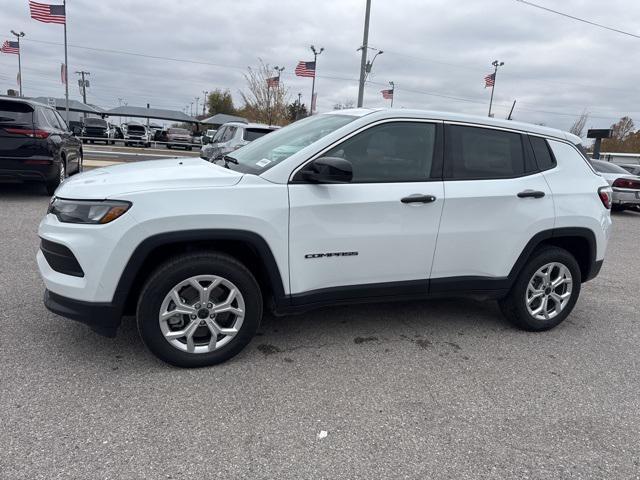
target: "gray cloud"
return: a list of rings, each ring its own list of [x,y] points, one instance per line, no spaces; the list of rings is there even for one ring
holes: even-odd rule
[[[495,115],[506,116],[513,100],[517,99],[515,118],[566,129],[585,107],[592,115],[588,126],[603,127],[625,114],[640,116],[637,74],[632,67],[640,41],[526,7],[514,0],[455,0],[373,0],[370,44],[385,51],[377,60],[366,91],[365,104],[374,107],[387,106],[379,92],[392,79],[397,85],[395,106],[486,114],[490,91],[484,89],[483,78],[491,69],[490,63],[495,57],[506,62],[497,79]],[[68,0],[69,41],[72,45],[165,57],[157,59],[70,47],[69,72],[82,69],[91,71],[90,102],[106,107],[116,106],[120,97],[132,105],[150,104],[162,108],[182,109],[204,90],[228,87],[239,104],[239,91],[244,88],[243,71],[261,58],[272,65],[285,65],[283,77],[293,99],[299,91],[308,104],[312,80],[293,76],[296,61],[312,59],[309,44],[326,47],[318,60],[319,110],[331,109],[333,104],[356,99],[359,55],[356,51],[361,42],[365,0],[306,0],[188,1]],[[64,96],[58,75],[63,56],[62,26],[39,23],[29,18],[27,0],[4,1],[0,30],[8,35],[11,29],[21,29],[27,34],[23,47],[23,75],[25,95]],[[539,0],[542,4],[633,32],[640,14],[640,3],[621,0],[593,4],[578,0],[557,1]],[[16,56],[4,54],[0,56],[0,89],[15,88]],[[70,86],[71,98],[80,98],[74,77]],[[192,60],[199,63],[177,62],[169,58]]]

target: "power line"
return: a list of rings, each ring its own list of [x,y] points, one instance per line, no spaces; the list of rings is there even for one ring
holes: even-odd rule
[[[558,11],[536,4],[526,0],[516,0],[517,2],[536,8],[552,13],[568,18],[584,23],[604,29],[625,35],[640,39],[640,35],[628,32],[612,27],[601,24]]]

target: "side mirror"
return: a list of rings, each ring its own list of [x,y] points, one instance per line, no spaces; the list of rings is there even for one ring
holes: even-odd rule
[[[351,162],[342,158],[334,157],[322,157],[313,161],[302,169],[296,177],[301,177],[302,180],[313,183],[348,183],[352,181],[353,175],[353,168]]]

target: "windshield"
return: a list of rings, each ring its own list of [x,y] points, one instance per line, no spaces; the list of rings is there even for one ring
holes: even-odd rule
[[[628,174],[630,173],[617,165],[602,161],[592,160],[592,165],[594,166],[595,170],[602,173],[607,173]]]
[[[358,118],[346,115],[326,114],[306,118],[262,137],[230,154],[239,163],[232,166],[234,170],[249,173],[260,174],[311,144]]]
[[[144,126],[136,125],[129,125],[128,124],[127,129],[129,132],[144,132],[146,131]]]
[[[84,121],[86,126],[92,126],[107,127],[107,123],[104,119],[96,118],[86,118]]]

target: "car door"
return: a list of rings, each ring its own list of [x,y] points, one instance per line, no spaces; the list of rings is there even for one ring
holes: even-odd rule
[[[460,124],[446,124],[445,131],[444,191],[446,195],[431,276],[431,292],[458,288],[480,290],[503,287],[500,281],[505,280],[527,243],[539,232],[553,228],[555,219],[553,199],[548,184],[536,165],[527,136],[514,131]]]
[[[444,202],[441,176],[442,160],[441,138],[442,124],[417,120],[394,120],[381,122],[353,134],[315,157],[339,157],[349,161],[354,169],[351,183],[333,184],[316,184],[305,181],[300,173],[304,166],[295,171],[289,183],[290,210],[290,285],[293,304],[335,299],[406,294],[426,294],[441,212]]]
[[[79,171],[82,169],[80,165],[82,158],[81,152],[82,144],[81,140],[74,134],[60,114],[56,111],[53,111],[63,132],[64,142],[66,143],[66,147],[74,164],[72,171]]]

